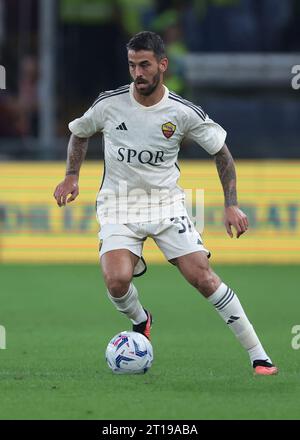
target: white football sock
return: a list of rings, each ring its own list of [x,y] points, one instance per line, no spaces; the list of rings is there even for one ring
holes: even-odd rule
[[[110,292],[107,290],[108,297],[115,306],[117,310],[124,314],[131,320],[133,324],[139,324],[147,320],[147,316],[138,298],[138,293],[136,288],[131,282],[128,292],[123,296],[119,298],[111,296]]]
[[[253,327],[249,321],[244,311],[236,294],[227,286],[223,282],[218,288],[208,299],[214,306],[223,319],[228,325],[242,345],[248,352],[252,364],[254,360],[265,360],[271,363],[273,362],[271,360],[264,350],[259,340]]]

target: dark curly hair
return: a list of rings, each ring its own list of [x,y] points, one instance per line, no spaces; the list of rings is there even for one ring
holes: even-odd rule
[[[160,60],[166,56],[165,48],[164,43],[161,37],[157,34],[153,32],[147,31],[142,31],[133,36],[130,40],[126,46],[127,50],[139,51],[142,50],[152,51],[157,59]]]

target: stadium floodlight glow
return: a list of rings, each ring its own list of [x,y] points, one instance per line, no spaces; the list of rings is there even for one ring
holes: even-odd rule
[[[0,89],[2,90],[6,89],[6,71],[4,66],[2,65],[0,65]]]

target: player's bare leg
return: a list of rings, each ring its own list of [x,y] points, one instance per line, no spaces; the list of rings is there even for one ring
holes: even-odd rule
[[[120,249],[107,252],[101,257],[101,266],[104,278],[105,283],[111,295],[116,298],[119,298],[125,295],[128,291],[133,275],[134,268],[139,258],[127,249]]]
[[[236,294],[227,286],[220,279],[209,266],[208,258],[204,252],[195,252],[184,256],[179,257],[174,261],[182,274],[187,280],[191,284],[211,302],[223,319],[231,329],[241,344],[248,352],[255,374],[268,375],[272,375],[277,373],[278,369],[273,365],[271,360],[264,350],[259,340],[253,327],[249,321],[244,311]]]
[[[119,249],[106,252],[101,258],[101,265],[105,283],[107,287],[107,293],[110,300],[120,312],[125,314],[133,323],[133,330],[143,334],[150,340],[150,330],[152,322],[152,315],[144,309],[141,304],[138,297],[138,292],[132,281],[135,266],[139,258],[127,249]]]

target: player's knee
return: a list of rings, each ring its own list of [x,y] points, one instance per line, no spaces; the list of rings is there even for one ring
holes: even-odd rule
[[[112,297],[120,297],[126,294],[128,291],[131,280],[131,274],[124,273],[120,273],[118,274],[107,274],[104,276],[106,285]]]
[[[206,296],[212,294],[217,288],[219,283],[218,278],[212,271],[210,268],[204,268],[206,269],[201,268],[195,273],[194,278],[192,284],[199,292]]]

